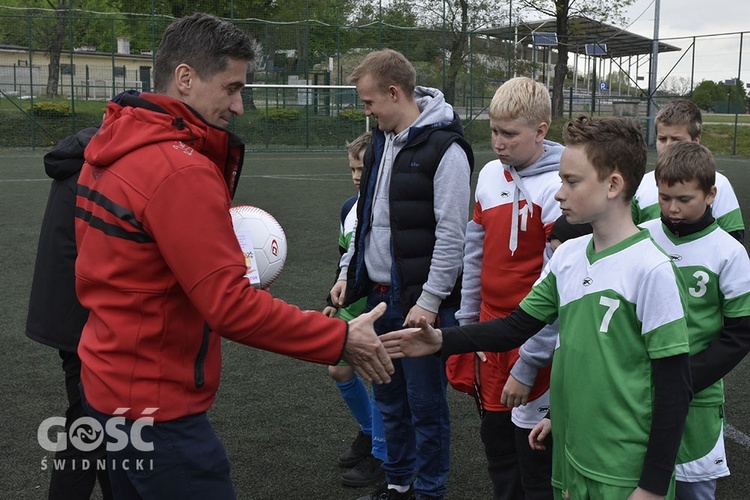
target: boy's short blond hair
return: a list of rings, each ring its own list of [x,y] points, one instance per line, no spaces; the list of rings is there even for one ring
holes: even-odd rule
[[[359,154],[365,150],[369,145],[372,141],[372,131],[367,131],[362,134],[350,142],[346,142],[345,146],[347,151],[348,155],[354,158],[358,158]]]
[[[550,95],[546,86],[527,77],[517,77],[507,81],[496,90],[489,107],[489,117],[494,120],[522,120],[530,127],[535,128],[542,122],[550,125],[552,112]]]
[[[707,195],[715,184],[716,174],[716,167],[714,157],[708,149],[696,142],[678,141],[668,146],[658,157],[655,169],[655,177],[657,182],[664,182],[670,187],[678,183],[687,183],[695,181],[700,189]]]
[[[702,132],[702,115],[700,110],[696,104],[687,99],[677,99],[667,103],[662,106],[656,115],[655,120],[655,124],[657,132],[659,124],[663,124],[669,126],[684,126],[690,137],[694,141],[700,137]]]
[[[371,75],[381,92],[387,92],[390,85],[394,85],[402,89],[407,99],[412,99],[416,82],[416,70],[406,57],[401,53],[391,49],[384,49],[369,53],[365,58],[354,70],[347,79],[356,86],[360,79],[366,75]]]
[[[587,158],[596,170],[600,181],[615,171],[621,174],[625,182],[625,187],[624,191],[627,202],[631,200],[635,194],[645,173],[647,158],[647,146],[639,125],[636,121],[629,118],[599,118],[582,115],[565,125],[563,129],[563,136],[566,146],[582,146],[586,153]]]

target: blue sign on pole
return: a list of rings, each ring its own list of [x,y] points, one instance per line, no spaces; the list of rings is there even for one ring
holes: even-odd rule
[[[601,91],[603,91],[607,90],[607,83],[605,82],[600,82],[599,87]]]

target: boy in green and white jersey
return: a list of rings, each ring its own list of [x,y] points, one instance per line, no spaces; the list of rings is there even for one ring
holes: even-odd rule
[[[641,224],[650,232],[652,237],[670,256],[684,279],[694,396],[690,406],[686,427],[677,460],[677,499],[714,499],[717,479],[728,475],[723,438],[723,410],[724,396],[722,378],[741,361],[750,349],[750,260],[744,247],[720,227],[709,208],[716,195],[714,158],[707,149],[694,142],[678,142],[666,148],[657,161],[655,175],[662,218]]]
[[[702,115],[700,109],[692,101],[685,99],[677,99],[664,104],[655,117],[656,141],[657,154],[661,156],[662,152],[671,144],[684,141],[700,143],[702,128]],[[743,244],[744,238],[744,224],[738,200],[730,182],[723,174],[716,172],[715,184],[717,191],[710,206],[719,226]],[[645,174],[632,202],[632,212],[635,223],[640,224],[653,219],[659,219],[661,215],[654,170]]]
[[[380,336],[392,358],[424,355],[442,350],[443,356],[462,352],[504,351],[520,344],[550,322],[559,319],[559,348],[555,351],[551,379],[551,414],[553,421],[553,484],[557,499],[567,493],[570,499],[625,499],[662,498],[670,494],[675,462],[691,394],[686,321],[676,271],[668,256],[657,247],[646,231],[639,231],[631,219],[630,202],[646,168],[646,145],[637,124],[626,119],[581,117],[563,127],[566,149],[560,161],[561,188],[555,196],[570,223],[591,223],[594,234],[567,241],[556,250],[537,283],[515,311],[506,318],[460,327],[437,330],[420,320],[419,326]],[[549,418],[533,430],[529,440],[532,447],[539,446],[550,430]]]

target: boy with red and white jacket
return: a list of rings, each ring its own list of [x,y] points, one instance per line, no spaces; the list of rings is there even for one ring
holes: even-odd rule
[[[504,317],[515,309],[539,276],[547,259],[547,237],[561,210],[553,197],[560,185],[558,172],[563,146],[545,139],[551,118],[551,105],[548,91],[543,85],[528,78],[514,78],[500,87],[493,98],[489,109],[493,148],[499,158],[486,164],[480,173],[475,193],[476,202],[473,218],[467,225],[461,305],[456,317],[462,325]],[[557,329],[549,326],[545,331],[531,339],[519,350],[486,355],[486,361],[479,363],[478,393],[483,411],[481,433],[496,498],[549,498],[551,494],[551,450],[533,451],[528,446],[528,433],[548,410],[550,365]],[[485,359],[485,355],[479,352],[478,359]]]

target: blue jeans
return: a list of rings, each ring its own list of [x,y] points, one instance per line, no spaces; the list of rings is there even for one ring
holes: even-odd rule
[[[692,483],[677,481],[676,484],[676,500],[713,500],[716,496],[717,479],[711,479],[700,482],[692,482]]]
[[[141,442],[153,444],[152,451],[142,451],[144,447],[129,440],[126,446],[120,451],[107,451],[107,462],[114,498],[118,500],[209,498],[219,500],[232,500],[236,498],[231,480],[229,463],[224,447],[215,434],[205,413],[200,413],[165,422],[157,422],[136,429]],[[88,415],[95,419],[106,429],[106,422],[113,417],[97,411],[87,403],[83,389],[81,389],[83,405]],[[127,420],[117,427],[131,437],[134,421]]]
[[[441,499],[445,494],[450,458],[450,419],[447,398],[447,381],[444,364],[440,358],[435,356],[394,360],[395,373],[388,384],[373,384],[375,399],[382,414],[386,438],[388,460],[383,465],[388,484],[407,485],[414,479],[414,487],[417,498]],[[389,308],[375,324],[375,331],[379,334],[403,328],[404,318],[398,298],[393,295],[390,287],[378,287],[369,294],[366,310],[370,310],[380,302],[386,302]],[[455,325],[455,308],[445,308],[440,311],[437,322],[441,326]]]

